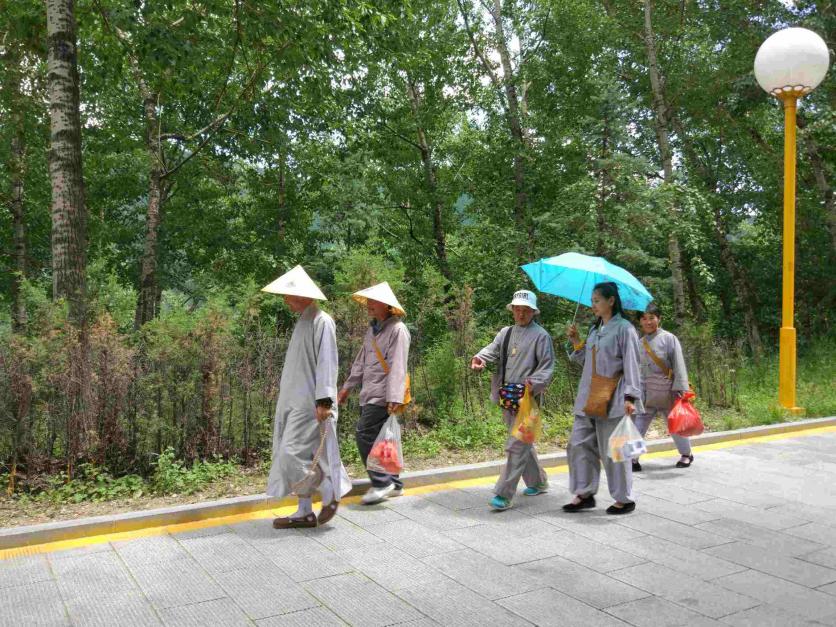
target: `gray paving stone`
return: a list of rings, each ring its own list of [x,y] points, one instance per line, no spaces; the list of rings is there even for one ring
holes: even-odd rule
[[[454,581],[441,581],[400,591],[398,595],[410,604],[439,624],[448,627],[484,627],[488,625],[519,626],[531,624],[527,621],[510,612],[496,603],[488,600]]]
[[[187,553],[181,544],[167,534],[164,535],[147,537],[127,541],[113,542],[113,548],[126,563],[140,564],[158,561],[167,561],[187,557]]]
[[[800,516],[806,520],[836,529],[836,509],[831,509],[820,506],[815,506],[793,502],[770,507],[768,511],[775,511],[781,513],[786,513]]]
[[[210,572],[223,572],[256,566],[267,561],[261,553],[239,536],[230,532],[211,536],[193,538],[180,541],[180,543],[191,556],[204,568]]]
[[[762,602],[777,606],[790,614],[814,620],[836,614],[836,597],[792,583],[786,580],[756,571],[751,570],[716,579],[715,584],[760,600]]]
[[[199,603],[225,597],[223,592],[209,577],[197,563],[190,559],[181,559],[168,562],[157,562],[145,564],[129,565],[129,569],[150,602],[158,609]]]
[[[824,585],[817,588],[819,591],[827,593],[836,596],[836,582],[830,584]]]
[[[692,526],[686,525],[651,514],[633,514],[619,517],[620,524],[636,531],[664,539],[686,547],[699,550],[731,541],[720,534],[710,533]]]
[[[271,561],[290,577],[293,581],[298,582],[350,572],[354,569],[332,551],[313,539],[303,536],[299,536],[282,541],[263,544],[257,546],[257,550]]]
[[[26,557],[4,560],[0,560],[0,589],[51,580],[53,577],[46,558],[42,555],[35,555]]]
[[[437,580],[439,576],[438,572],[416,558],[411,556],[397,548],[386,543],[380,543],[375,545],[339,551],[338,555],[353,567],[389,591],[395,591],[412,586],[425,584]]]
[[[836,569],[836,548],[829,548],[799,556],[799,559],[833,569]]]
[[[738,520],[726,519],[719,519],[714,521],[697,524],[694,528],[719,536],[742,541],[762,547],[782,554],[796,557],[811,553],[825,548],[822,544],[799,538],[780,532],[773,531]]]
[[[388,592],[370,580],[356,573],[352,573],[310,581],[304,584],[305,588],[325,605],[349,624],[367,627],[379,627],[401,623],[422,618],[420,614],[401,599]]]
[[[315,608],[268,618],[256,621],[256,625],[260,627],[338,627],[346,624],[341,620],[331,611],[322,607]]]
[[[784,529],[783,533],[833,547],[836,547],[836,528],[827,525],[816,523],[808,523],[803,525]],[[836,512],[832,515],[836,518]]]
[[[160,614],[165,624],[174,627],[206,627],[210,626],[227,627],[245,626],[250,627],[252,623],[230,598],[223,598],[215,600],[161,610]]]
[[[114,592],[106,588],[100,588],[97,593],[66,600],[67,609],[74,625],[110,627],[117,625],[121,627],[136,626],[150,626],[162,624],[157,614],[142,593],[138,591],[124,592]]]
[[[565,547],[565,541],[563,537],[571,532],[552,526],[548,532],[530,536],[520,537],[500,527],[481,525],[480,526],[451,530],[446,535],[465,546],[506,565],[514,565],[560,555]]]
[[[467,514],[470,510],[454,511],[423,498],[410,498],[411,500],[397,500],[388,502],[387,505],[402,515],[423,525],[438,530],[444,530],[477,525],[482,521],[469,518]]]
[[[347,549],[379,543],[381,539],[363,528],[343,518],[335,517],[325,526],[302,530],[303,535],[315,540],[331,550]]]
[[[38,626],[61,626],[70,625],[69,619],[55,582],[46,581],[3,589],[0,595],[0,626],[5,627]]]
[[[794,613],[788,612],[771,604],[764,604],[751,609],[724,617],[720,619],[720,623],[738,627],[820,627],[822,623],[806,619]]]
[[[230,525],[229,528],[233,533],[253,545],[263,542],[271,542],[280,541],[292,537],[298,537],[302,535],[298,530],[292,529],[275,530],[272,526],[272,518],[255,520]]]
[[[114,552],[81,555],[77,557],[61,559],[52,563],[52,568],[55,574],[59,589],[65,599],[86,598],[99,595],[103,589],[115,593],[136,592],[137,588],[118,555]]]
[[[539,581],[470,549],[426,557],[423,561],[452,579],[483,596],[492,600],[522,593],[544,586],[545,582]]]
[[[578,513],[568,513],[558,510],[536,514],[537,518],[564,529],[597,542],[606,543],[625,541],[645,535],[643,532],[620,525],[615,519],[620,517],[607,516],[604,511],[604,504],[600,504],[597,510]]]
[[[512,568],[525,573],[543,583],[596,608],[600,609],[649,596],[647,592],[560,557],[554,557],[546,559],[522,564]]]
[[[522,537],[539,534],[552,530],[554,526],[543,520],[518,510],[497,511],[485,508],[472,508],[458,512],[469,521],[475,524],[498,528]]]
[[[62,550],[50,552],[47,556],[50,562],[55,563],[56,561],[68,558],[74,558],[99,553],[108,553],[113,552],[113,546],[108,542],[99,542],[78,548]]]
[[[452,510],[458,510],[474,508],[488,508],[489,499],[493,497],[487,494],[465,490],[457,489],[434,492],[424,495],[425,499]]]
[[[800,560],[792,557],[776,554],[768,549],[741,542],[733,543],[707,549],[704,552],[723,559],[812,588],[836,581],[836,571],[828,568]]]
[[[709,512],[700,510],[690,505],[681,505],[646,494],[642,493],[640,497],[640,507],[639,512],[652,514],[673,521],[688,525],[692,525],[717,519],[723,516]]]
[[[219,585],[251,619],[257,619],[294,612],[318,606],[320,604],[298,584],[294,582],[275,565],[269,564],[247,569],[230,571],[214,574],[213,578]]]
[[[712,618],[717,618],[753,607],[761,603],[755,598],[749,597],[692,577],[681,571],[677,571],[657,564],[649,563],[613,572],[610,576],[672,602]]]
[[[659,597],[649,597],[608,608],[607,612],[629,624],[638,627],[679,627],[685,625],[689,627],[716,627],[720,624],[715,620]]]
[[[806,520],[798,516],[780,512],[770,511],[722,499],[716,499],[697,504],[693,507],[697,510],[714,513],[716,517],[742,521],[754,525],[777,531],[805,524]]]
[[[393,509],[381,504],[366,506],[359,504],[341,504],[337,513],[338,517],[342,518],[354,524],[364,528],[373,524],[380,524],[397,520],[403,520],[406,518]]]
[[[641,494],[645,493],[660,499],[679,505],[692,505],[703,502],[710,501],[713,497],[709,495],[673,485],[666,481],[649,487],[645,487],[638,497],[638,503],[641,499]]]
[[[545,627],[625,627],[623,622],[605,613],[552,588],[545,588],[501,599],[497,603],[533,623]]]
[[[462,549],[462,545],[445,535],[440,534],[437,530],[428,528],[412,520],[404,520],[369,526],[368,530],[388,543],[394,545],[414,557],[421,557]]]
[[[206,537],[223,534],[232,532],[228,525],[213,525],[204,528],[185,531],[175,532],[170,535],[178,540],[183,540]]]
[[[707,554],[703,552],[681,546],[675,543],[651,536],[643,536],[625,542],[617,543],[618,547],[641,558],[666,566],[674,570],[684,570],[690,575],[704,580],[708,580],[746,570],[746,567]]]

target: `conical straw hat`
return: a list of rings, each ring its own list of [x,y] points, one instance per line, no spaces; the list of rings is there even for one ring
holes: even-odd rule
[[[308,275],[300,264],[292,269],[260,290],[269,293],[303,297],[321,300],[328,300],[320,289]]]
[[[403,316],[407,314],[398,301],[388,282],[383,282],[357,292],[352,295],[352,298],[360,304],[364,304],[370,299],[384,303],[392,307],[394,315]]]

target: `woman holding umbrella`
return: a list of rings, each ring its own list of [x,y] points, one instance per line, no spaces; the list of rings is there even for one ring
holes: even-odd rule
[[[574,407],[574,423],[567,450],[570,479],[570,490],[575,496],[571,502],[563,506],[564,511],[573,512],[595,507],[595,495],[598,489],[600,474],[600,463],[604,465],[610,493],[615,503],[606,510],[608,514],[626,514],[635,510],[635,500],[632,491],[632,472],[630,460],[615,463],[607,454],[609,438],[621,417],[643,411],[640,372],[640,350],[637,332],[631,323],[624,318],[618,285],[613,282],[595,283],[591,298],[591,308],[597,318],[591,329],[586,342],[582,342],[576,327],[572,324],[566,333],[574,348],[569,359],[584,366]]]

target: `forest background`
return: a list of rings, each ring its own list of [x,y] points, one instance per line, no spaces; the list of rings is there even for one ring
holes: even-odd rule
[[[343,374],[359,346],[368,318],[349,293],[388,279],[407,310],[415,403],[405,417],[406,456],[413,466],[498,456],[504,436],[497,410],[489,404],[487,377],[467,371],[469,357],[511,319],[504,307],[515,289],[531,287],[519,265],[571,250],[604,256],[638,276],[664,308],[664,325],[681,337],[708,428],[723,429],[786,419],[776,401],[781,262],[782,116],[780,104],[760,90],[751,72],[756,49],[771,32],[791,24],[809,27],[835,47],[836,15],[832,1],[724,0],[415,0],[391,2],[180,0],[146,2],[117,0],[14,0],[0,9],[0,302],[0,478],[12,503],[79,501],[196,491],[211,481],[239,476],[256,492],[269,455],[278,380],[293,318],[278,298],[258,289],[300,262],[331,299],[323,306],[336,317]],[[833,269],[836,265],[836,85],[832,71],[821,87],[802,101],[799,116],[796,319],[799,335],[799,401],[809,416],[836,414]],[[578,374],[565,359],[565,328],[575,304],[541,294],[542,322],[554,338],[559,363],[546,399],[546,447],[565,443]],[[344,457],[359,471],[352,433],[358,411],[355,400],[340,415]]]

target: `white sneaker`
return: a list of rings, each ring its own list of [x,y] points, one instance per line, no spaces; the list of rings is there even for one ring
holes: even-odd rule
[[[403,495],[403,488],[396,488],[387,496],[390,498],[399,497]]]
[[[380,488],[371,487],[364,495],[361,500],[361,504],[368,505],[379,503],[383,501],[393,494],[396,490],[395,484],[391,484]]]

